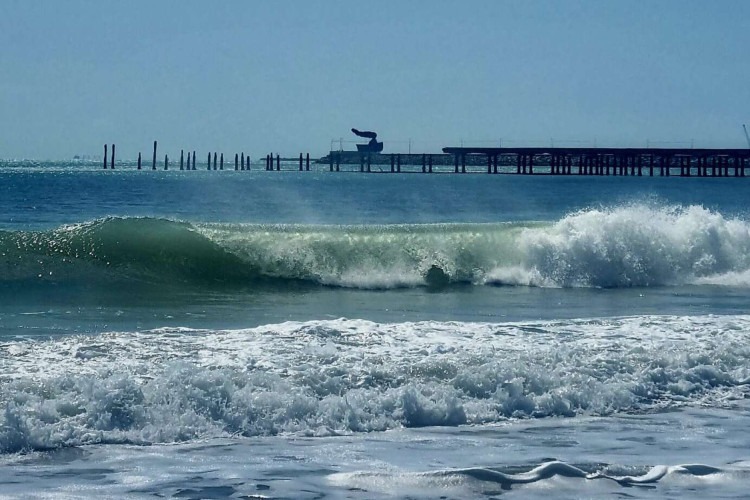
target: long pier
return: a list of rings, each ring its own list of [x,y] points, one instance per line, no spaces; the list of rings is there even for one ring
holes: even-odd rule
[[[733,176],[745,178],[745,169],[750,167],[750,149],[697,149],[675,148],[558,148],[552,147],[510,148],[445,147],[442,152],[454,156],[454,172],[466,172],[467,158],[485,158],[488,173],[500,173],[504,171],[498,166],[509,165],[516,168],[505,169],[505,173],[526,174],[530,175],[544,173],[554,175],[607,175],[654,176],[656,172],[661,176],[669,176],[678,171],[680,176],[719,177]]]
[[[693,149],[671,148],[589,148],[535,147],[513,148],[445,147],[442,154],[372,154],[350,151],[331,151],[327,157],[330,171],[340,171],[343,165],[359,165],[359,172],[371,172],[476,173],[532,175],[655,176],[744,177],[750,165],[750,149]]]
[[[311,171],[311,163],[318,167],[312,170],[322,170],[327,162],[330,171],[349,171],[395,173],[476,173],[530,175],[644,176],[719,177],[745,177],[750,164],[750,149],[638,148],[574,148],[550,147],[446,147],[440,153],[405,154],[401,153],[372,153],[357,151],[332,151],[324,157],[316,159],[300,153],[298,157],[283,158],[278,154],[267,154],[265,160],[265,171],[290,170]],[[234,155],[234,170],[251,170],[250,155],[242,152]],[[187,162],[180,151],[179,170],[196,170],[196,151],[188,151]],[[220,155],[220,163],[217,169],[217,152],[209,153],[204,167],[209,170],[224,170],[224,153]],[[151,170],[157,170],[157,142],[154,140]],[[111,144],[110,170],[115,168],[115,144]],[[103,168],[108,169],[108,148],[105,144]],[[169,158],[165,155],[163,169],[169,170]],[[141,155],[139,152],[137,166],[138,170],[142,169]]]

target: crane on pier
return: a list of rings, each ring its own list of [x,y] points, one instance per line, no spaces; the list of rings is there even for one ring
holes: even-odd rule
[[[750,149],[750,135],[749,135],[745,124],[743,124],[743,128],[746,139],[748,144],[748,148]]]

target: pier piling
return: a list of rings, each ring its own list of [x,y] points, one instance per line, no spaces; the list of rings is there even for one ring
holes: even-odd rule
[[[111,158],[110,167],[111,169],[115,169],[115,144],[112,144]]]
[[[108,155],[108,145],[104,143],[103,167],[104,171],[105,170],[107,169]]]
[[[153,148],[152,165],[152,170],[156,170],[156,165],[157,145],[157,141],[155,140],[153,144]]]
[[[137,170],[141,170],[141,152],[139,152],[138,155],[137,166]]]

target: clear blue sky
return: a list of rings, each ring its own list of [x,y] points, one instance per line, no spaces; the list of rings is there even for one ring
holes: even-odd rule
[[[642,146],[649,141],[695,141],[695,147],[746,147],[740,124],[750,122],[750,0],[635,0],[335,1],[218,1],[0,0],[0,158],[68,159],[75,154],[99,154],[104,143],[117,143],[119,157],[135,157],[140,150],[149,155],[153,139],[159,139],[161,153],[179,154],[180,148],[228,153],[247,151],[257,158],[267,152],[323,154],[329,149],[332,138],[354,139],[350,127],[375,130],[386,143],[386,151],[407,150],[409,138],[414,151],[437,151],[444,146],[504,140],[504,144],[580,141],[602,145]]]

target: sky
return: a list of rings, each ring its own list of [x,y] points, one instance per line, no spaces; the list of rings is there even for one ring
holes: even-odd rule
[[[117,143],[118,158],[150,157],[153,140],[159,140],[159,151],[177,157],[180,151],[247,153],[257,158],[269,153],[323,155],[332,147],[354,149],[351,128],[377,131],[387,152],[438,152],[445,146],[551,145],[747,147],[741,124],[750,124],[750,1],[744,0],[483,0],[383,0],[375,2],[323,0],[205,0],[0,0],[0,158],[60,159],[101,154],[104,144]]]

